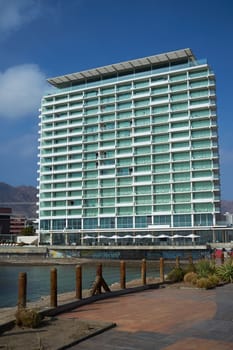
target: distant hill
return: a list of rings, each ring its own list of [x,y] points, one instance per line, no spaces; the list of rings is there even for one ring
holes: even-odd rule
[[[227,213],[225,212],[233,213],[233,201],[226,200],[222,200],[221,203],[221,210],[222,214]]]
[[[5,183],[0,182],[0,207],[8,207],[12,208],[13,213],[18,214],[24,215],[28,218],[36,218],[37,214],[36,213],[37,208],[36,204],[37,200],[37,189],[32,186],[24,186],[14,187],[9,185]]]
[[[18,214],[24,215],[28,218],[36,218],[37,216],[36,212],[37,208],[36,204],[37,200],[37,189],[32,186],[24,186],[14,187],[5,183],[0,183],[0,207],[9,207],[13,209],[13,213]],[[221,213],[223,214],[226,212],[233,213],[233,201],[225,200],[221,200]]]

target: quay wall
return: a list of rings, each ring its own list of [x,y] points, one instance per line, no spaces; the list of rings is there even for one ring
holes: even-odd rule
[[[205,256],[209,258],[210,251],[207,246],[203,245],[203,246],[148,246],[131,246],[130,248],[127,246],[103,246],[105,247],[97,246],[89,247],[91,246],[46,246],[32,247],[24,246],[20,247],[0,246],[0,260],[12,260],[24,258],[28,260],[32,259],[44,259],[48,258],[53,259],[65,259],[69,258],[76,259],[90,259],[123,260],[139,260],[143,259],[152,260],[159,260],[160,258],[169,259],[173,259],[178,256],[182,259],[186,259],[191,255],[195,260]]]

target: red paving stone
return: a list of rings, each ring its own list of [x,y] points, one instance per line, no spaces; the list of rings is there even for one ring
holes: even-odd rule
[[[220,288],[211,290],[185,289],[163,288],[161,289],[153,289],[95,302],[78,308],[58,316],[65,318],[72,318],[77,317],[84,320],[96,320],[116,323],[117,327],[101,335],[95,337],[95,349],[136,349],[191,350],[195,349],[202,350],[233,350],[233,323],[230,317],[233,319],[233,301],[228,309],[226,306],[224,294],[221,298]],[[91,340],[87,340],[83,343],[78,345],[76,349],[92,349],[93,344]],[[223,316],[225,311],[221,313],[220,306],[232,313],[232,316]],[[133,346],[122,346],[122,342],[131,342]],[[226,295],[233,295],[233,288],[231,288]],[[143,342],[143,347],[140,347],[140,342]],[[223,286],[222,292],[227,287]],[[220,300],[220,304],[215,301]],[[216,315],[221,317],[216,319]],[[152,341],[154,336],[155,342]],[[115,346],[112,342],[116,342]],[[231,332],[229,335],[229,328]]]
[[[131,332],[135,332],[143,330],[153,332],[168,333],[172,333],[179,328],[191,327],[189,326],[200,319],[208,319],[212,318],[216,311],[214,302],[210,300],[190,300],[189,297],[194,292],[191,290],[172,290],[172,297],[170,289],[160,289],[158,290],[152,290],[97,302],[82,307],[63,315],[62,317],[78,317],[85,320],[97,320],[117,323],[118,330]],[[199,291],[199,297],[201,297],[202,291]],[[174,304],[174,297],[176,300]]]

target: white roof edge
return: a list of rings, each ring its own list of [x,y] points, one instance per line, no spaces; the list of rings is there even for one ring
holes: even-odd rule
[[[96,68],[87,70],[47,79],[50,84],[56,87],[63,87],[66,83],[86,81],[84,80],[90,78],[96,78],[102,75],[106,75],[111,74],[115,71],[121,73],[128,70],[133,68],[148,67],[153,64],[154,65],[169,62],[173,62],[178,61],[184,58],[188,58],[192,60],[196,59],[192,52],[190,48],[185,48],[187,49],[183,49],[169,52],[151,56],[146,57],[132,60]]]

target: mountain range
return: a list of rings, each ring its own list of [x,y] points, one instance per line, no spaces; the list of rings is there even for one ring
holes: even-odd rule
[[[5,207],[12,208],[12,212],[15,214],[19,214],[27,217],[28,218],[36,218],[37,214],[36,215],[37,205],[36,206],[37,198],[37,189],[32,186],[24,186],[14,187],[6,183],[0,182],[0,208]]]
[[[13,213],[23,215],[29,218],[37,218],[36,210],[37,212],[37,195],[38,191],[37,191],[36,187],[30,186],[22,186],[14,187],[6,183],[0,182],[0,207],[8,207],[12,208]],[[233,213],[233,201],[227,200],[221,200],[221,213],[223,214],[226,212]]]

